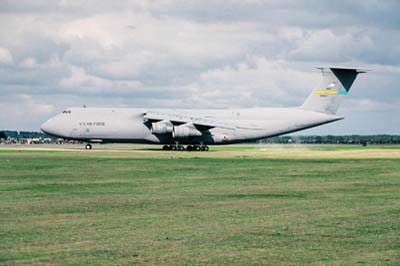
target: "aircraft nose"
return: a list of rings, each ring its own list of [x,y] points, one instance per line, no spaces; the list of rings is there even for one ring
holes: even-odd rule
[[[70,132],[68,123],[60,117],[56,116],[51,118],[42,124],[40,128],[44,133],[54,136],[59,137],[67,137],[67,136],[66,132]]]
[[[48,134],[51,135],[58,135],[57,132],[57,124],[55,120],[55,118],[50,118],[50,119],[43,123],[40,128],[43,132]]]
[[[45,133],[50,133],[50,122],[49,120],[45,122],[40,126],[41,131],[43,131]]]

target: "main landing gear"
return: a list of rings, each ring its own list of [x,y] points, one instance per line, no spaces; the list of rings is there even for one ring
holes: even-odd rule
[[[88,144],[85,145],[85,149],[87,150],[91,150],[92,149],[92,145],[88,143]]]
[[[185,150],[190,151],[209,151],[209,147],[206,145],[187,145],[186,148],[182,145],[177,144],[175,145],[165,145],[163,146],[163,150],[183,151]]]
[[[175,145],[165,145],[163,146],[163,150],[170,150],[177,151],[181,151],[185,150],[185,147],[183,145],[179,145],[177,144]]]

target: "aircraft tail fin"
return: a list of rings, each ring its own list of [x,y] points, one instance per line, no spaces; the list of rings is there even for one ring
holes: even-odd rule
[[[318,87],[314,89],[305,101],[301,107],[302,109],[325,113],[330,114],[336,114],[336,113],[344,98],[349,91],[358,74],[367,72],[366,70],[351,68],[327,67],[320,67],[323,77],[322,81]]]

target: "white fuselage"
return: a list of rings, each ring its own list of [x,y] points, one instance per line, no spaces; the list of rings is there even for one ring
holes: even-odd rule
[[[263,108],[216,110],[207,110],[159,109],[155,110],[124,108],[70,108],[60,114],[50,119],[42,125],[42,131],[58,137],[91,142],[116,142],[139,143],[170,144],[178,142],[184,144],[225,144],[251,141],[301,130],[342,119],[338,116],[296,108]],[[145,115],[150,113],[161,115],[167,120],[173,121],[178,120],[188,124],[197,123],[214,125],[206,129],[201,136],[197,136],[185,138],[174,138],[172,134],[152,134],[151,125]]]

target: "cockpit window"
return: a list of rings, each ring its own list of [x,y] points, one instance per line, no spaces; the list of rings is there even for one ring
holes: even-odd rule
[[[65,110],[61,113],[66,114],[71,114],[71,110]]]

